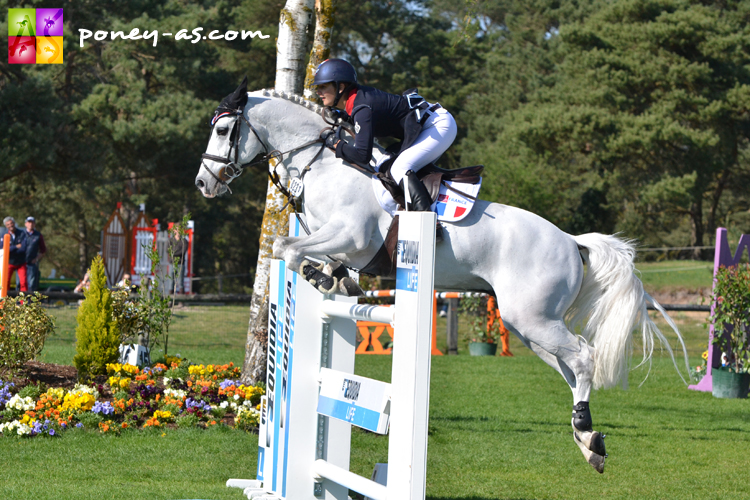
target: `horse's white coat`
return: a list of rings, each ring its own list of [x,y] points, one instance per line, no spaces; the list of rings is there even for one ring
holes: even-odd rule
[[[580,236],[569,235],[547,221],[525,210],[478,200],[469,216],[460,222],[444,226],[445,240],[437,245],[435,285],[438,289],[484,291],[496,294],[501,315],[506,326],[546,362],[560,373],[571,387],[575,403],[589,400],[591,387],[608,387],[627,380],[628,361],[631,353],[631,332],[638,327],[644,336],[644,355],[649,358],[654,335],[663,338],[646,312],[646,302],[654,301],[643,290],[641,282],[633,273],[633,249],[631,244],[618,238],[594,233]],[[285,260],[290,268],[298,269],[305,255],[323,259],[327,254],[357,269],[365,266],[381,246],[392,217],[379,206],[373,191],[370,177],[348,166],[327,148],[304,178],[304,213],[313,235],[297,238],[279,238],[274,245],[274,256]],[[316,138],[326,125],[319,113],[288,98],[275,97],[268,91],[251,92],[244,113],[269,148],[285,151]],[[320,147],[315,145],[289,156],[283,161],[291,176],[298,176]],[[243,124],[240,145],[242,162],[246,162],[264,150],[255,137]],[[205,196],[214,197],[227,189],[201,169],[196,180]],[[213,133],[206,153],[225,156],[229,148],[227,138]],[[584,326],[581,337],[572,334],[565,318]],[[206,160],[206,165],[221,177],[223,165]],[[235,118],[220,119],[215,127],[230,125]],[[584,258],[590,264],[584,285]]]

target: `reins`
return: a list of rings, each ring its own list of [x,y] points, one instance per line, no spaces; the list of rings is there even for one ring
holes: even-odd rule
[[[260,159],[242,164],[238,163],[240,131],[234,131],[238,121],[235,121],[230,138],[230,148],[226,157],[222,157],[205,153],[202,154],[201,165],[219,184],[223,185],[232,195],[232,191],[227,181],[232,181],[243,173],[244,169],[264,162],[268,163],[271,159],[275,160],[273,171],[267,169],[269,178],[273,184],[288,200],[281,210],[285,209],[290,203],[297,213],[297,209],[292,194],[281,184],[280,177],[276,170],[278,164],[282,163],[285,155],[304,149],[314,144],[321,143],[320,139],[311,140],[299,146],[283,152],[276,150],[269,151],[267,146],[251,123],[244,117],[244,110],[238,109],[216,114],[212,120],[212,129],[219,118],[231,115],[243,120],[254,134],[263,148],[265,154]],[[222,179],[211,170],[205,163],[205,159],[225,164],[223,175],[226,176],[227,180]],[[304,178],[305,173],[311,169],[311,165],[315,162],[325,148],[324,142],[320,149],[308,164],[304,168],[300,178]],[[234,160],[230,159],[234,148]]]

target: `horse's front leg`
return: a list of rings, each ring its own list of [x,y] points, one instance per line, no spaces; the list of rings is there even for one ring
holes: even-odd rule
[[[351,296],[364,295],[358,284],[348,276],[348,270],[339,262],[324,265],[311,262],[305,257],[311,257],[323,260],[329,255],[338,254],[346,254],[360,251],[366,248],[370,242],[366,231],[355,231],[343,221],[332,220],[310,235],[299,237],[278,237],[274,243],[273,250],[274,257],[283,259],[289,268],[297,272],[323,293],[335,293]]]

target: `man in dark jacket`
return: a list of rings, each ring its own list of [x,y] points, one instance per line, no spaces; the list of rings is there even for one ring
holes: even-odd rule
[[[175,293],[184,293],[184,279],[186,272],[186,267],[187,263],[186,258],[189,246],[189,242],[187,238],[181,235],[179,228],[176,224],[169,230],[169,247],[171,251],[168,256],[169,262],[174,265],[175,277]]]
[[[43,236],[36,228],[34,216],[28,216],[25,223],[26,229],[27,251],[26,249],[27,284],[30,292],[38,291],[40,274],[39,269],[39,263],[46,252],[47,251]]]
[[[16,226],[14,217],[5,217],[4,224],[8,234],[10,234],[11,238],[9,253],[9,268],[3,284],[4,289],[8,291],[11,276],[17,271],[20,283],[20,291],[27,292],[26,257],[27,244],[25,231],[19,230]]]

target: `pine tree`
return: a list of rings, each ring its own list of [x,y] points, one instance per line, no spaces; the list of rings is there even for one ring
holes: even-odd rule
[[[101,256],[97,256],[93,261],[89,271],[90,287],[85,293],[85,298],[78,311],[76,335],[77,339],[76,354],[74,358],[74,363],[78,371],[79,380],[92,380],[95,376],[106,374],[106,364],[117,362],[120,339],[120,332],[112,314],[113,307],[111,293],[106,286],[106,279],[103,262]]]

